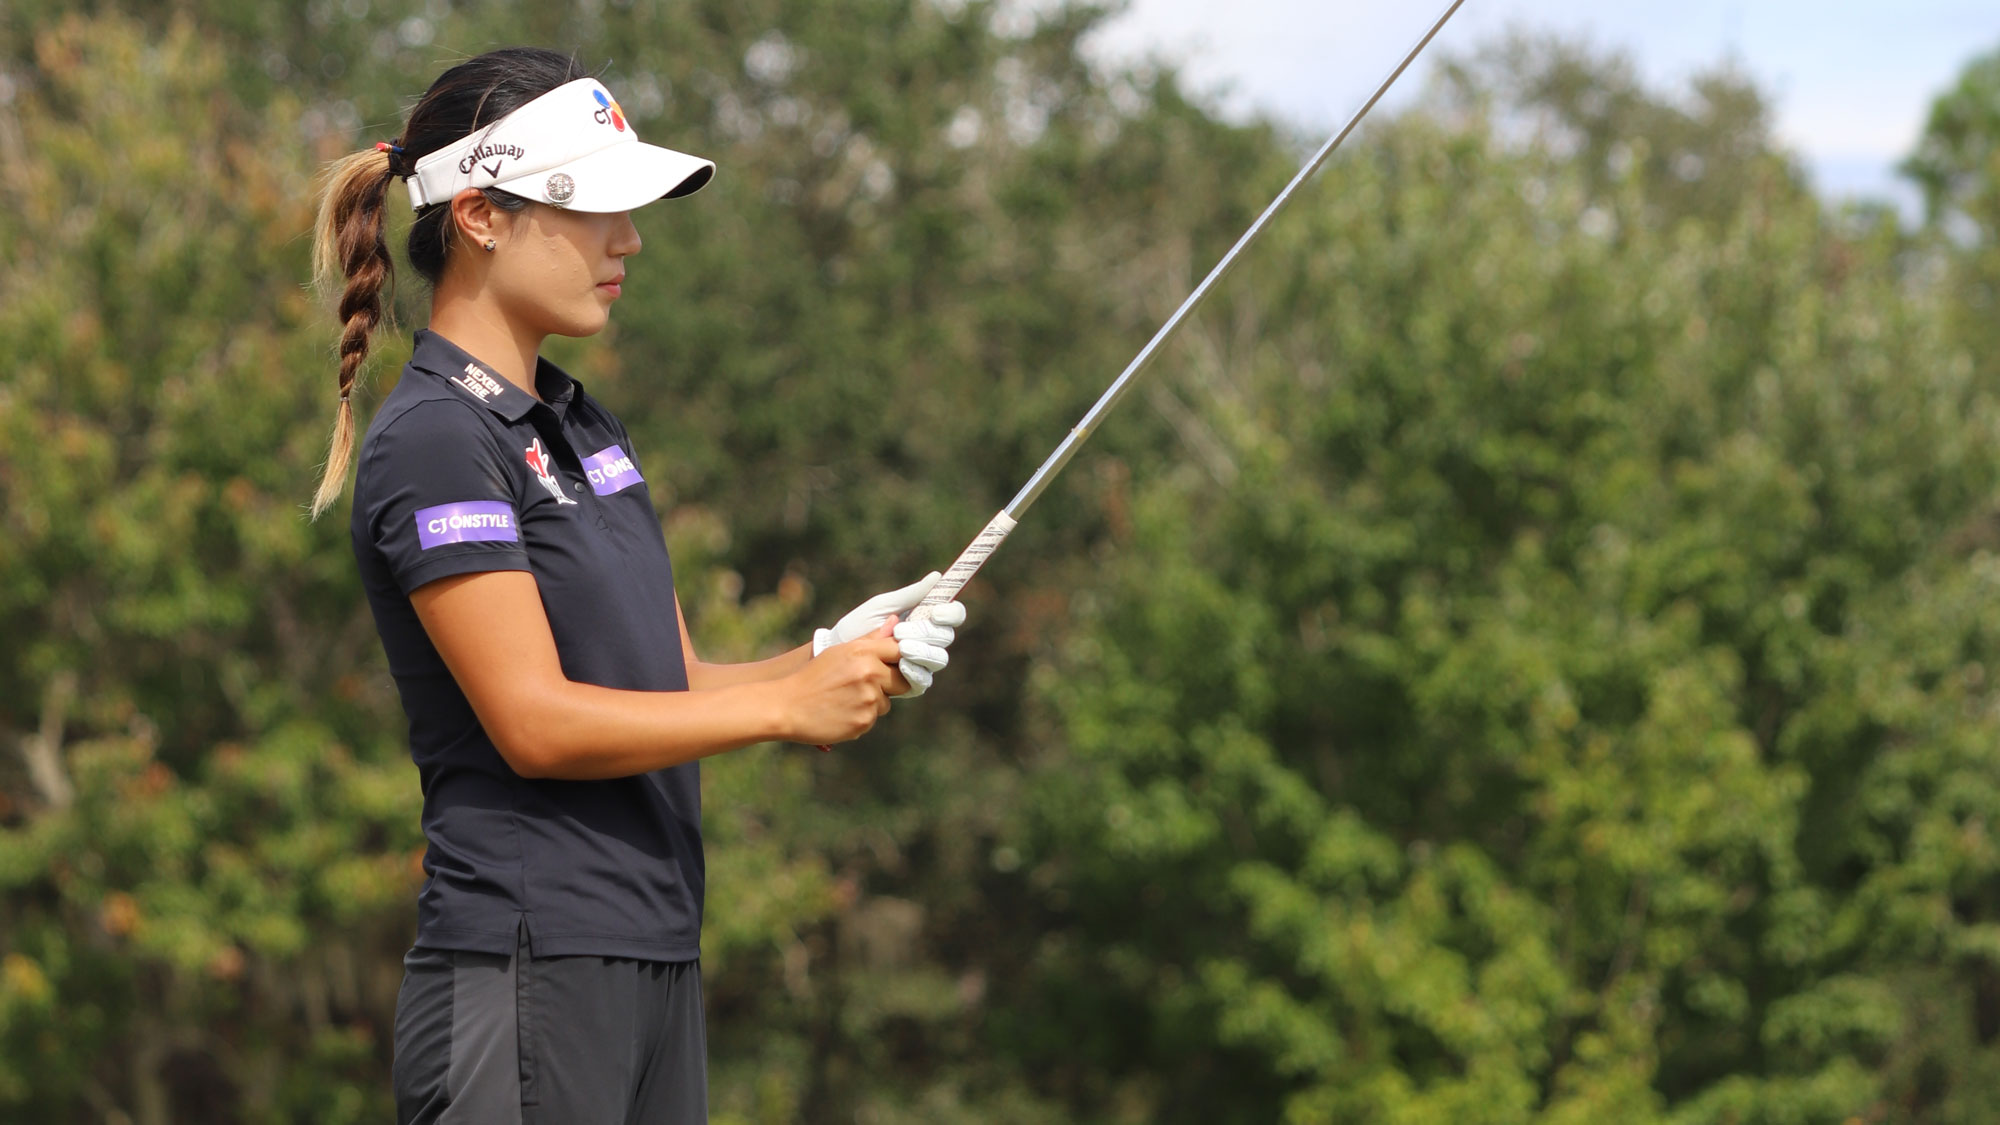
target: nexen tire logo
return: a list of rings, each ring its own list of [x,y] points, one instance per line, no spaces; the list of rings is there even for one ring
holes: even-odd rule
[[[452,543],[490,541],[519,542],[519,535],[513,508],[504,501],[464,501],[420,509],[415,513],[420,549],[427,550]]]
[[[495,397],[502,393],[502,386],[475,364],[467,364],[462,375],[448,380],[465,390],[483,403],[489,402]]]

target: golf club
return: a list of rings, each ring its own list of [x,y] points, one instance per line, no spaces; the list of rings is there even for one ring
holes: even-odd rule
[[[1141,350],[1007,505],[994,517],[957,558],[914,613],[953,600],[1009,534],[1105,417],[1122,399],[1165,342],[1201,304],[1273,218],[1284,208],[1298,188],[1318,169],[1375,106],[1465,1],[1454,0],[1449,4],[1341,128],[1309,160]]]
[[[1298,188],[1315,173],[1376,105],[1461,6],[1465,0],[1452,0],[1335,135],[1322,145],[1151,338],[1008,504],[986,525],[956,559],[911,616],[925,615],[929,607],[952,601],[991,556],[1110,411],[1122,400],[1165,342],[1202,303],[1248,247],[1291,199]]]

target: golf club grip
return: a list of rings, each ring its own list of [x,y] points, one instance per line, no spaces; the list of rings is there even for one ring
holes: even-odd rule
[[[911,615],[911,619],[929,619],[928,608],[954,600],[966,585],[1017,525],[1014,518],[1002,509],[978,534],[951,565]]]

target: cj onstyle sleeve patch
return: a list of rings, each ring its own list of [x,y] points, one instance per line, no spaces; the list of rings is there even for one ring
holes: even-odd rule
[[[478,541],[518,542],[520,538],[516,516],[512,504],[500,501],[461,501],[418,509],[415,514],[420,550],[428,550],[448,544]]]
[[[531,537],[520,526],[525,506],[516,486],[523,474],[519,451],[510,455],[476,406],[453,399],[423,400],[384,422],[365,444],[355,493],[360,536],[380,557],[405,594],[436,578],[477,571],[530,569],[526,547]]]

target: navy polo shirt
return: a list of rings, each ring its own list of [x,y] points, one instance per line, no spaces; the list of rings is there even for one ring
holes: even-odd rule
[[[640,464],[624,426],[574,380],[544,359],[535,371],[539,402],[436,333],[418,331],[413,356],[368,427],[359,458],[350,533],[366,591],[409,722],[411,751],[421,777],[426,850],[416,944],[443,949],[509,954],[525,922],[533,955],[593,955],[676,961],[698,957],[704,878],[696,763],[616,780],[523,779],[500,756],[416,616],[408,595],[427,582],[472,571],[521,570],[534,575],[567,678],[628,691],[687,690],[670,559]]]

